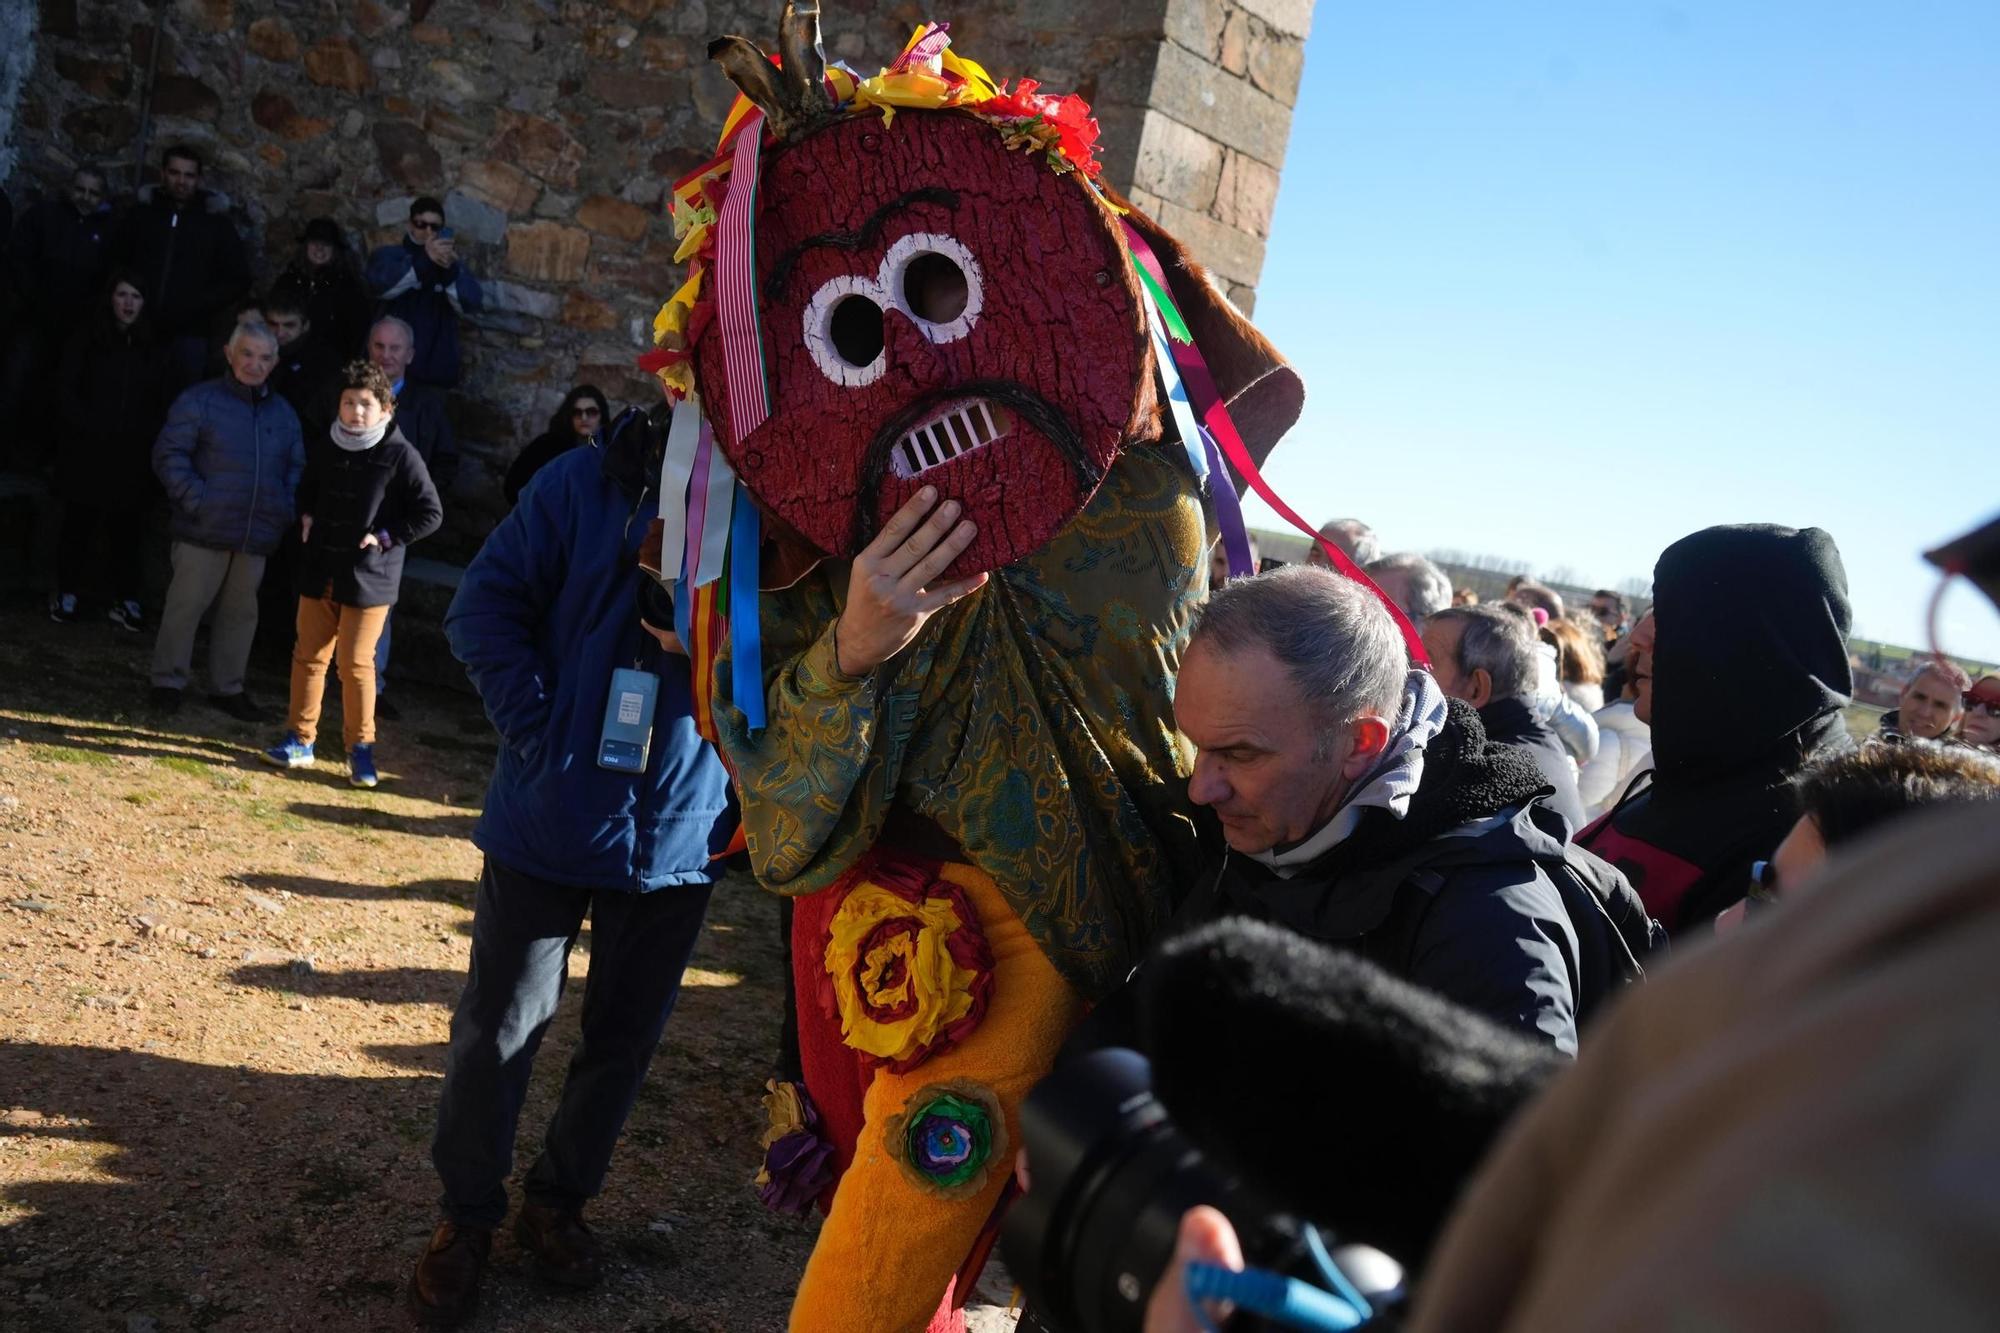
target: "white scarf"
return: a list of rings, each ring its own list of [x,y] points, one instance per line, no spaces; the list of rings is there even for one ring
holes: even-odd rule
[[[330,437],[337,447],[347,452],[363,452],[379,444],[385,437],[392,419],[385,416],[371,431],[359,432],[350,432],[338,418],[333,421],[330,432]]]
[[[1352,834],[1366,808],[1382,808],[1397,820],[1405,817],[1423,775],[1425,746],[1443,730],[1448,713],[1446,700],[1429,671],[1411,670],[1406,679],[1405,690],[1390,741],[1373,770],[1352,791],[1334,816],[1300,843],[1284,849],[1274,848],[1251,856],[1281,878],[1290,879]]]

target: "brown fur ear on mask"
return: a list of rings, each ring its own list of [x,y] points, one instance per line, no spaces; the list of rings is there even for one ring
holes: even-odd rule
[[[1229,300],[1183,244],[1142,211],[1106,187],[1106,196],[1128,211],[1127,219],[1148,242],[1165,272],[1169,291],[1205,360],[1242,439],[1260,469],[1279,440],[1294,426],[1302,412],[1305,392],[1303,380],[1270,343]]]

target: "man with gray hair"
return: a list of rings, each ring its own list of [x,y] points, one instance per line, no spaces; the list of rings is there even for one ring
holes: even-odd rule
[[[189,676],[196,628],[213,604],[208,668],[210,702],[241,721],[263,721],[264,715],[244,692],[244,677],[258,618],[257,592],[267,558],[293,523],[295,495],[306,464],[301,427],[293,408],[266,383],[279,357],[276,337],[263,325],[241,324],[225,344],[226,374],[186,389],[175,401],[153,449],[153,467],[172,505],[172,573],[151,665],[151,706],[166,713],[178,708]]]
[[[367,358],[387,375],[397,400],[392,425],[418,451],[441,499],[447,499],[459,469],[460,460],[442,389],[412,380],[409,371],[415,348],[415,336],[409,323],[395,316],[383,316],[370,327],[367,339]],[[377,715],[394,720],[400,715],[386,695],[388,670],[392,650],[394,618],[391,614],[377,640],[375,652]],[[326,419],[330,421],[338,406],[335,392],[327,403]]]
[[[1533,761],[1553,793],[1547,804],[1568,822],[1572,834],[1584,826],[1583,808],[1577,785],[1577,769],[1563,745],[1535,705],[1539,665],[1539,640],[1527,611],[1516,603],[1502,603],[1447,608],[1432,616],[1421,631],[1440,688],[1451,698],[1463,700],[1476,710],[1488,740],[1520,749]]]
[[[1174,709],[1179,728],[1198,749],[1189,796],[1218,816],[1228,849],[1216,874],[1192,894],[1175,919],[1177,929],[1226,915],[1250,915],[1355,951],[1396,974],[1573,1054],[1579,1014],[1609,983],[1584,961],[1564,892],[1545,867],[1566,860],[1566,830],[1542,802],[1544,778],[1519,750],[1490,743],[1473,708],[1446,697],[1428,672],[1411,669],[1400,633],[1383,604],[1365,586],[1329,571],[1295,566],[1226,585],[1198,610],[1176,686]],[[1592,920],[1587,944],[1601,944],[1600,923]]]
[[[1381,543],[1371,527],[1356,517],[1331,520],[1319,529],[1318,536],[1339,548],[1359,567],[1363,568],[1381,558]],[[1305,562],[1309,566],[1331,568],[1331,563],[1322,546],[1316,540],[1308,551]]]
[[[1387,597],[1398,606],[1420,631],[1429,617],[1449,607],[1453,599],[1453,589],[1449,578],[1439,566],[1414,551],[1388,555],[1365,565],[1365,571]]]

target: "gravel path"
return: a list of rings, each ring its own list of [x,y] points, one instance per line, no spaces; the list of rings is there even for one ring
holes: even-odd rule
[[[240,725],[198,701],[164,722],[142,712],[146,639],[103,625],[54,626],[37,614],[0,611],[0,1330],[403,1329],[401,1287],[435,1216],[427,1147],[450,1009],[463,979],[478,855],[467,839],[492,756],[490,733],[473,700],[445,693],[398,691],[405,720],[383,724],[380,790],[354,792],[336,769],[282,775],[253,757],[275,730]],[[477,1329],[779,1330],[817,1223],[769,1215],[746,1186],[758,1163],[759,1097],[776,1042],[782,979],[775,901],[744,882],[720,888],[678,1008],[591,1219],[616,1256],[608,1282],[584,1297],[554,1295],[523,1271],[510,1236],[499,1238]],[[572,986],[540,1056],[522,1125],[523,1160],[543,1127],[572,1047],[588,953],[587,931],[572,962]],[[284,696],[281,676],[260,670],[250,690],[273,706]],[[999,1309],[973,1312],[978,1333],[1012,1327]]]

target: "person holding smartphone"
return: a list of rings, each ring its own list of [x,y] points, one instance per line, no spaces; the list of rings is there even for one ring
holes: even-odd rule
[[[457,253],[454,231],[446,225],[443,204],[435,197],[423,196],[412,201],[408,231],[401,244],[381,247],[371,254],[367,268],[368,285],[381,304],[381,314],[403,320],[411,328],[415,343],[407,374],[413,383],[444,388],[455,387],[461,375],[461,348],[458,321],[461,314],[478,312],[484,304],[480,285]]]

